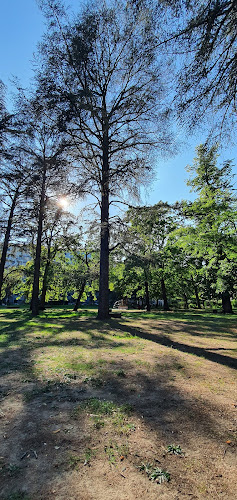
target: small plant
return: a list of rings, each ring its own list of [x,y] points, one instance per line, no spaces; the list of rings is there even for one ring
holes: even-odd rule
[[[90,383],[92,386],[93,387],[97,388],[102,386],[103,384],[103,380],[101,378],[95,377],[87,377],[84,379],[84,383]]]
[[[119,444],[116,442],[111,441],[109,445],[106,445],[104,449],[110,463],[111,464],[116,464],[118,460],[122,460],[128,456],[129,451],[129,447],[127,443],[121,444]]]
[[[75,468],[77,467],[80,462],[82,462],[82,461],[81,457],[73,455],[70,455],[68,460],[69,462],[69,467],[74,469]]]
[[[8,472],[8,473],[11,477],[17,475],[20,471],[21,469],[22,468],[15,464],[11,464],[11,462],[6,468]]]
[[[102,419],[101,421],[101,418],[96,416],[96,417],[93,418],[94,422],[94,426],[96,429],[100,429],[100,428],[104,427],[105,423]]]
[[[168,482],[170,480],[170,476],[169,472],[157,467],[153,467],[153,464],[148,462],[149,463],[144,464],[143,462],[140,467],[139,465],[139,470],[143,471],[148,475],[149,479],[149,480],[154,481],[160,484],[164,482]]]
[[[146,472],[147,474],[151,474],[150,473],[152,469],[152,464],[148,462],[149,463],[143,464],[145,463],[140,464],[142,465],[138,467],[139,469],[140,470]]]
[[[117,370],[115,373],[118,377],[125,378],[126,378],[126,374],[125,374],[124,370],[120,369],[121,370]]]
[[[167,447],[167,450],[169,454],[173,454],[181,456],[183,455],[183,452],[180,446],[181,445],[174,445],[172,444]]]
[[[164,482],[168,482],[170,480],[170,476],[169,472],[166,471],[162,469],[158,468],[154,468],[151,474],[149,475],[149,479],[153,481],[157,482],[160,484]]]
[[[89,465],[92,458],[92,457],[96,455],[96,450],[92,450],[91,448],[87,448],[84,453],[84,460],[83,465]]]

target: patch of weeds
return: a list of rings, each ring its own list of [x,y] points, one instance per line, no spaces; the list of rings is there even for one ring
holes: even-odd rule
[[[72,380],[76,380],[77,379],[77,375],[70,373],[66,373],[65,372],[64,377],[69,379]]]
[[[95,365],[94,363],[90,361],[88,362],[80,362],[73,360],[69,363],[64,363],[64,365],[67,369],[72,370],[75,372],[90,373],[94,371]],[[82,357],[81,355],[80,357]]]
[[[179,370],[180,370],[184,369],[184,365],[183,365],[179,363],[174,363],[173,368]]]
[[[135,360],[136,365],[138,366],[142,366],[148,368],[150,368],[151,364],[150,362],[146,361],[139,360]]]
[[[115,373],[118,377],[125,378],[126,378],[126,374],[125,374],[124,370],[120,369],[120,370],[115,371]]]
[[[21,467],[15,464],[10,463],[6,465],[3,465],[0,469],[2,473],[7,473],[10,477],[14,477],[15,476],[21,471]]]
[[[104,359],[98,359],[97,361],[97,365],[100,366],[102,366],[106,364],[108,362]]]
[[[101,378],[97,377],[87,377],[84,379],[84,383],[90,383],[94,388],[98,388],[103,386],[103,380]]]
[[[74,455],[70,455],[68,459],[68,463],[70,468],[74,469],[77,468],[78,464],[82,462],[82,461],[81,457]]]
[[[124,333],[118,332],[117,333],[113,333],[112,336],[118,338],[118,339],[127,338],[135,338],[135,336],[128,332],[122,332]]]
[[[182,449],[181,449],[180,445],[176,445],[170,444],[172,445],[168,445],[167,450],[168,453],[171,454],[180,455],[178,456],[183,456],[183,454],[184,454]]]
[[[115,403],[111,401],[106,401],[95,398],[91,398],[82,402],[78,408],[74,410],[73,417],[76,418],[80,413],[84,411],[88,412],[90,417],[93,421],[94,427],[98,430],[105,426],[105,423],[110,423],[116,428],[116,432],[119,434],[129,435],[133,430],[134,432],[136,428],[133,423],[128,422],[128,416],[131,413],[132,409],[131,405],[125,404],[120,406]],[[106,417],[106,422],[105,420],[101,417]]]
[[[83,465],[89,465],[92,458],[93,457],[97,454],[96,453],[97,450],[89,448],[87,448],[84,453],[84,458]]]
[[[127,428],[128,426],[129,431],[135,431],[136,429],[136,428],[135,424],[131,423],[127,423]]]
[[[128,443],[118,444],[118,443],[114,441],[110,441],[109,445],[104,446],[104,450],[108,459],[110,464],[115,464],[119,461],[124,460],[122,459],[127,458],[129,452],[129,448]]]
[[[85,466],[90,464],[91,460],[96,454],[96,453],[97,450],[89,448],[86,448],[84,452],[81,456],[75,455],[69,455],[68,459],[68,463],[69,467],[73,469],[77,469],[79,465],[80,464]]]
[[[117,433],[126,435],[128,436],[131,432],[136,430],[136,428],[135,424],[128,422],[125,414],[120,412],[115,414],[114,415],[112,419],[112,424],[116,427]]]
[[[116,344],[115,342],[113,349],[116,351],[118,351],[124,354],[136,354],[144,349],[143,345],[140,345],[136,343],[132,344],[130,343],[126,345],[125,343],[122,347],[120,344]]]
[[[90,413],[94,413],[102,415],[112,415],[117,412],[123,413],[128,415],[132,410],[132,409],[131,405],[129,405],[125,404],[120,406],[115,403],[112,401],[101,400],[96,398],[91,398],[87,400],[86,400],[82,403],[78,409],[86,410],[92,412]]]
[[[100,417],[95,416],[94,418],[93,416],[94,426],[97,430],[98,430],[103,427],[104,427],[105,423]]]
[[[154,481],[160,484],[164,482],[168,482],[170,479],[170,474],[169,472],[157,467],[153,467],[153,463],[145,463],[147,464],[142,463],[140,467],[139,465],[139,470],[144,472],[148,475],[149,479],[149,480]]]

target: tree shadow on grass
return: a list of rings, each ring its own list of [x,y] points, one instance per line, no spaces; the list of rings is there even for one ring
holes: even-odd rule
[[[149,451],[144,443],[137,442],[129,459],[135,471],[134,460],[141,462],[161,457],[161,447],[174,442],[180,443],[183,448],[192,448],[197,434],[201,442],[219,441],[225,432],[225,428],[221,429],[212,415],[213,407],[205,408],[194,398],[186,397],[169,384],[170,369],[166,369],[166,375],[154,374],[149,375],[137,370],[130,381],[129,373],[132,367],[129,361],[120,359],[115,366],[127,374],[125,379],[120,378],[111,372],[109,381],[102,388],[96,389],[88,388],[83,390],[78,383],[68,384],[53,384],[47,387],[38,382],[37,389],[29,400],[23,400],[23,405],[17,413],[13,407],[13,412],[7,415],[8,421],[6,425],[8,436],[4,441],[1,451],[5,465],[2,472],[2,499],[18,490],[25,492],[33,499],[49,500],[52,494],[52,485],[56,484],[56,492],[58,487],[64,487],[68,480],[70,486],[70,457],[77,456],[82,468],[86,449],[96,448],[102,456],[104,454],[104,445],[111,443],[111,437],[106,428],[101,431],[91,431],[91,416],[80,412],[75,414],[75,410],[92,397],[102,401],[112,401],[114,405],[131,404],[130,422],[137,418],[141,420],[149,444],[151,439],[154,444],[153,450]],[[79,466],[77,474],[78,491],[61,498],[76,498],[75,493],[79,494],[81,474]],[[115,428],[112,437],[117,443],[121,438]],[[93,467],[86,472],[93,482],[94,472]],[[136,384],[136,392],[131,390],[131,383]],[[92,494],[91,498],[97,498],[92,484]],[[104,456],[104,461],[109,460]]]
[[[106,430],[91,431],[91,416],[83,412],[75,414],[75,410],[86,400],[93,397],[103,401],[112,401],[119,405],[126,403],[131,404],[131,420],[137,418],[142,422],[146,432],[153,436],[154,450],[149,452],[146,445],[138,442],[130,459],[138,478],[140,473],[135,468],[133,461],[136,451],[139,461],[150,460],[159,455],[161,446],[165,446],[177,439],[183,448],[194,445],[197,434],[202,442],[218,441],[225,433],[227,424],[223,420],[222,429],[213,416],[214,409],[211,404],[207,407],[191,396],[185,395],[172,385],[172,366],[165,365],[165,370],[148,372],[134,367],[134,363],[124,357],[116,358],[101,387],[86,386],[79,380],[45,383],[38,379],[31,358],[32,350],[49,346],[66,347],[72,341],[86,349],[92,348],[84,339],[79,338],[81,332],[99,348],[108,347],[112,356],[114,346],[124,343],[105,339],[106,331],[109,336],[115,331],[123,336],[124,330],[133,337],[139,337],[184,352],[197,353],[187,350],[185,344],[173,343],[164,336],[142,332],[136,328],[125,325],[114,319],[109,320],[106,324],[92,319],[80,321],[80,331],[77,339],[55,339],[50,335],[31,343],[11,349],[7,348],[2,354],[2,360],[8,359],[10,371],[25,377],[26,371],[35,384],[26,398],[23,385],[16,396],[14,381],[9,386],[9,390],[3,397],[3,432],[5,436],[2,442],[0,455],[5,458],[1,474],[2,483],[1,498],[6,498],[17,491],[26,492],[30,498],[44,500],[53,497],[52,485],[56,484],[55,488],[64,487],[70,479],[70,456],[84,457],[86,448],[96,446],[102,454],[107,440]],[[79,467],[77,476],[78,490],[70,492],[71,496],[64,498],[79,498],[81,474]],[[12,333],[13,337],[24,344],[26,340],[23,332],[19,333],[16,328]],[[87,468],[87,473],[91,478],[93,491],[93,480],[94,468]],[[13,399],[14,394],[19,402],[19,409]],[[197,354],[206,357],[202,350]],[[115,439],[120,440],[115,430]],[[134,345],[135,339],[130,340]],[[119,373],[125,376],[120,378]],[[64,329],[67,325],[65,320]]]
[[[135,336],[147,340],[151,341],[164,346],[179,350],[179,351],[205,358],[205,359],[224,365],[232,368],[237,369],[237,359],[230,356],[227,356],[212,352],[207,349],[201,347],[190,345],[172,340],[167,336],[161,334],[144,332],[144,330],[138,330],[137,328],[131,327],[127,324],[122,326],[118,321],[111,320],[111,324],[114,328],[122,330],[124,329],[128,332],[134,337]]]

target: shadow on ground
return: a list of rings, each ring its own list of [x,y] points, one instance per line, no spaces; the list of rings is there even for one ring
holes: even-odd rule
[[[93,318],[73,317],[60,318],[60,328],[50,327],[50,323],[59,319],[60,313],[47,318],[47,327],[43,316],[36,321],[31,319],[29,313],[17,311],[9,314],[9,320],[15,319],[13,327],[7,320],[3,326],[5,336],[1,345],[0,368],[3,379],[2,394],[2,444],[0,454],[3,461],[0,473],[2,477],[1,498],[8,498],[18,491],[35,500],[53,498],[52,484],[61,485],[71,473],[69,456],[83,456],[85,449],[99,445],[88,424],[88,417],[81,413],[75,419],[75,410],[83,401],[93,397],[122,404],[125,402],[131,405],[131,417],[141,422],[146,436],[152,434],[157,447],[179,440],[185,446],[195,447],[197,435],[201,443],[220,440],[226,432],[227,423],[214,418],[215,409],[210,401],[209,406],[188,395],[184,396],[172,383],[172,366],[166,368],[164,372],[135,369],[132,361],[119,353],[109,374],[100,387],[85,384],[78,378],[61,382],[44,383],[37,378],[32,355],[36,349],[52,346],[62,347],[80,345],[85,349],[91,350],[105,347],[113,354],[113,347],[123,347],[123,338],[113,340],[105,336],[113,332],[131,335],[131,344],[137,337],[182,352],[195,355],[231,368],[236,368],[236,360],[232,357],[214,353],[209,350],[175,341],[162,334],[152,333],[124,324],[122,320],[111,319],[105,324]],[[149,452],[145,451],[146,446],[135,442],[131,461],[150,459]],[[63,332],[73,333],[79,332],[78,336],[66,339],[54,338]],[[106,442],[106,435],[101,428],[97,435]],[[37,330],[35,337],[29,339],[27,335],[31,332],[33,327]],[[28,397],[25,391],[25,382],[28,388]],[[158,453],[155,446],[153,454]],[[84,338],[79,338],[82,331]],[[201,445],[197,441],[196,448]],[[75,498],[73,496],[59,498]],[[126,346],[129,341],[126,337]]]

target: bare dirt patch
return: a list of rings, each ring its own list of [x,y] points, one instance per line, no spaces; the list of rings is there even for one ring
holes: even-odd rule
[[[237,438],[236,361],[236,329],[232,320],[223,320],[197,315],[183,317],[151,315],[147,317],[129,314],[119,319],[111,319],[106,325],[91,317],[72,316],[58,312],[50,317],[43,317],[35,322],[17,310],[8,323],[3,312],[2,346],[0,353],[1,386],[0,435],[0,498],[10,500],[78,499],[82,500],[185,499],[222,498],[235,499],[237,495],[237,474],[236,451]],[[173,445],[173,453],[167,451],[169,445]]]

